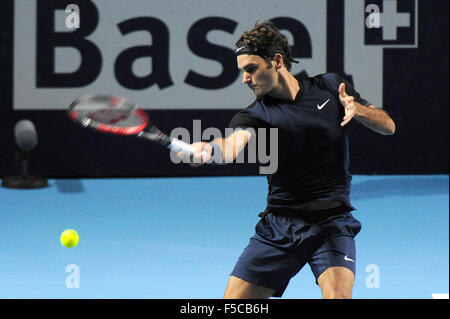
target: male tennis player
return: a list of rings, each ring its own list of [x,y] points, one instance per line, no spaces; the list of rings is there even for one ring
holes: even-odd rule
[[[267,206],[255,228],[256,232],[238,260],[231,274],[224,298],[258,298],[281,297],[290,280],[302,267],[308,263],[322,291],[323,298],[351,298],[354,279],[356,258],[354,237],[360,232],[361,224],[350,213],[354,209],[349,200],[351,177],[349,170],[348,138],[345,125],[353,118],[367,127],[383,135],[395,134],[395,124],[388,114],[367,101],[346,81],[337,74],[331,73],[318,75],[310,78],[296,79],[290,72],[292,60],[287,40],[271,22],[263,22],[243,34],[236,44],[237,66],[243,71],[242,80],[255,94],[256,99],[251,105],[237,113],[230,122],[230,127],[235,128],[234,133],[223,139],[217,139],[209,143],[201,142],[192,144],[202,162],[223,162],[232,160],[242,151],[250,139],[257,137],[258,128],[278,128],[278,170],[268,176],[268,189]]]

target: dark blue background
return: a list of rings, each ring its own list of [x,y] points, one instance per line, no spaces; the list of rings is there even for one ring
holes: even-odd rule
[[[449,69],[448,58],[448,1],[443,0],[419,1],[419,47],[415,49],[384,49],[384,106],[396,122],[398,132],[393,136],[381,136],[363,127],[354,120],[349,125],[351,156],[351,172],[355,174],[448,174],[448,73]],[[14,125],[19,119],[27,118],[34,122],[39,134],[39,145],[31,154],[31,173],[52,177],[173,176],[253,175],[258,173],[256,165],[233,164],[225,166],[192,168],[186,165],[175,165],[170,161],[168,152],[157,146],[130,138],[104,135],[80,129],[69,121],[64,111],[12,111],[13,54],[12,50],[13,32],[13,0],[3,1],[0,16],[0,66],[1,70],[0,113],[0,177],[15,174],[20,171],[15,156],[16,149],[13,132]],[[153,110],[151,114],[152,119],[164,131],[168,132],[177,127],[192,129],[192,120],[201,119],[203,128],[210,127],[225,128],[236,110]],[[343,1],[330,0],[328,4],[328,13],[342,9]],[[338,23],[336,14],[328,14],[328,26]],[[327,61],[328,68],[333,66],[333,61]],[[329,68],[329,72],[341,72]]]

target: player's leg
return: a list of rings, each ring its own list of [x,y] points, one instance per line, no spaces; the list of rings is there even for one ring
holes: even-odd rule
[[[354,273],[350,269],[343,267],[330,267],[321,274],[317,280],[320,287],[322,291],[322,295],[324,299],[351,299],[352,295],[352,291],[354,279]]]
[[[310,265],[316,279],[316,283],[321,287],[323,298],[330,299],[350,299],[352,296],[352,291],[355,275],[356,251],[354,238],[349,236],[339,236],[331,239],[326,242],[318,249],[313,253],[308,262]]]
[[[234,276],[230,276],[230,278],[224,295],[224,299],[267,299],[271,297],[275,291],[275,289],[273,289],[257,285],[251,283]]]

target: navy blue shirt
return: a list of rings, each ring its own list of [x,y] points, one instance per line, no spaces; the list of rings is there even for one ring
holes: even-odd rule
[[[267,95],[254,101],[249,107],[238,112],[231,120],[229,127],[242,129],[253,128],[257,133],[259,128],[278,128],[278,168],[276,172],[267,176],[268,186],[267,208],[274,210],[287,208],[318,201],[337,201],[353,210],[349,197],[351,181],[348,138],[346,127],[341,127],[341,123],[345,114],[344,108],[340,102],[338,89],[341,82],[345,82],[347,95],[354,96],[356,102],[366,106],[371,104],[360,96],[348,82],[344,80],[336,73],[328,73],[309,78],[298,79],[300,89],[294,101],[276,99]],[[271,148],[267,147],[267,153]]]

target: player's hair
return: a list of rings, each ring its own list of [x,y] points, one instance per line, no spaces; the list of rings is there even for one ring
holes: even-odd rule
[[[269,55],[261,55],[271,67],[271,61],[276,53],[282,54],[285,66],[290,72],[291,66],[291,51],[287,39],[271,21],[265,21],[258,24],[258,20],[252,30],[244,32],[236,43],[236,46],[239,47],[244,45],[258,51],[271,52]]]

